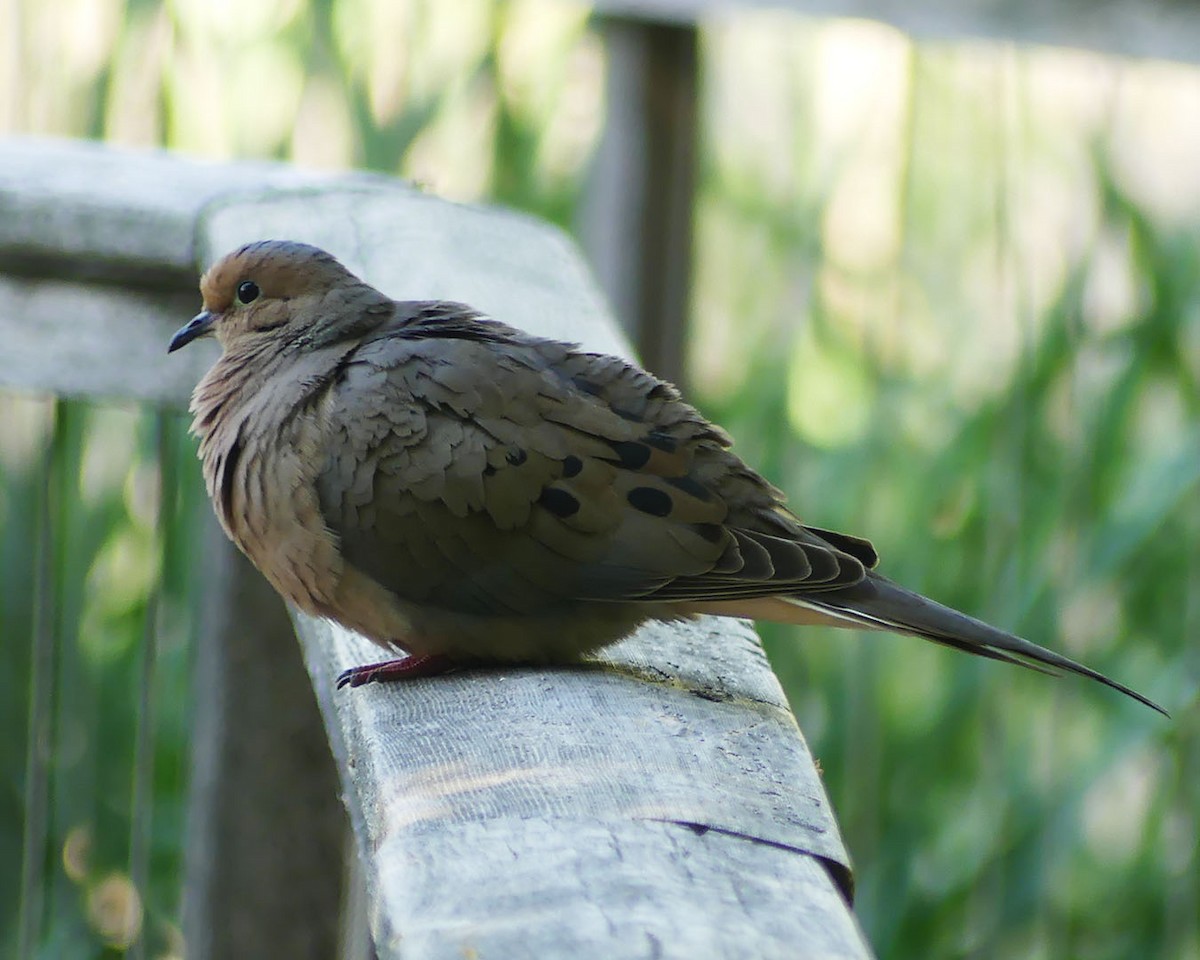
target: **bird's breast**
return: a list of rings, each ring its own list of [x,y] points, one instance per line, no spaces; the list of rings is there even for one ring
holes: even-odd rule
[[[268,383],[240,403],[232,403],[227,396],[219,406],[206,408],[197,390],[195,430],[201,436],[201,453],[207,489],[225,532],[284,597],[309,613],[322,614],[332,601],[343,566],[336,542],[323,520],[314,483],[327,433],[317,405],[272,391]]]

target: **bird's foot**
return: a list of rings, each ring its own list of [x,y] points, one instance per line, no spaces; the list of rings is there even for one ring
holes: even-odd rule
[[[338,677],[336,684],[337,689],[347,686],[356,687],[375,682],[412,679],[442,675],[460,667],[462,663],[442,654],[430,654],[428,655],[416,655],[353,667],[343,671]]]

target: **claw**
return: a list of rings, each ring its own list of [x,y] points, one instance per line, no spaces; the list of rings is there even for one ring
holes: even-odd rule
[[[336,687],[340,689],[346,686],[357,687],[376,682],[411,679],[436,676],[450,672],[460,667],[461,663],[443,654],[432,654],[428,655],[416,655],[353,667],[343,671],[337,678]]]

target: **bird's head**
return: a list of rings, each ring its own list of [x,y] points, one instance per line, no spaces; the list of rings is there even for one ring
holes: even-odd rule
[[[292,343],[323,344],[364,334],[392,314],[392,300],[348,272],[333,256],[318,248],[297,242],[268,240],[248,244],[219,259],[200,279],[203,310],[174,334],[167,349],[170,353],[201,337],[214,335],[225,351],[253,348],[258,344],[282,345]]]

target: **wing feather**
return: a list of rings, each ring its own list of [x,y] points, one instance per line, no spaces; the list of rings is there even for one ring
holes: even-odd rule
[[[460,307],[419,304],[351,355],[328,393],[323,411],[338,442],[318,481],[323,514],[348,561],[402,598],[476,613],[536,613],[583,601],[667,602],[764,596],[783,591],[826,590],[861,580],[870,547],[863,541],[810,531],[784,509],[781,494],[728,451],[729,437],[681,400],[673,387],[620,360],[529,336]]]

